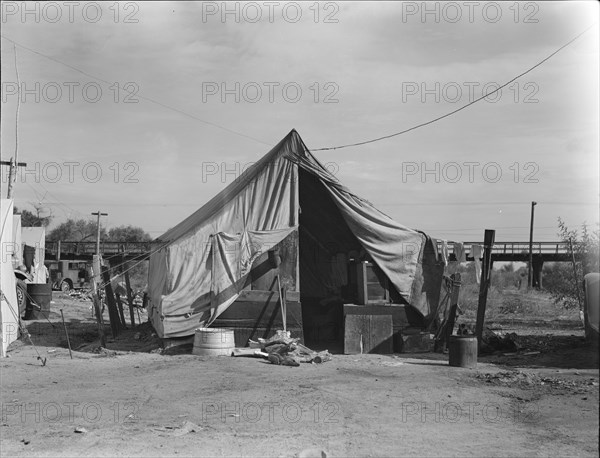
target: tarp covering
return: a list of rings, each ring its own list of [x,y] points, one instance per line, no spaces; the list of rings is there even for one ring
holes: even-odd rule
[[[45,227],[21,227],[21,236],[22,246],[29,246],[34,248],[33,266],[32,270],[33,278],[32,283],[46,283],[46,279],[45,270],[43,269],[45,258]]]
[[[199,210],[157,239],[166,245],[151,256],[149,274],[150,319],[161,337],[177,337],[193,334],[196,328],[210,324],[237,298],[253,260],[277,244],[298,227],[299,203],[298,167],[317,177],[332,198],[351,231],[403,297],[409,298],[424,239],[423,235],[399,224],[347,189],[312,156],[294,129],[278,145]]]
[[[584,314],[585,314],[584,320],[586,328],[586,335],[589,339],[593,335],[596,340],[598,338],[600,321],[600,295],[599,291],[600,277],[600,273],[587,273],[584,278],[585,300]]]
[[[0,206],[0,237],[1,257],[0,286],[2,298],[0,307],[1,339],[1,353],[2,357],[6,357],[6,350],[10,343],[16,340],[18,336],[18,306],[17,302],[15,278],[13,269],[12,256],[14,249],[13,245],[14,241],[13,234],[13,201],[8,199],[1,199]]]

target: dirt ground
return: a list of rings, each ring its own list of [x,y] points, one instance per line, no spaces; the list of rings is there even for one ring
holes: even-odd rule
[[[584,345],[579,323],[537,324],[514,322],[497,325],[527,336],[529,355],[493,355],[480,358],[476,369],[450,368],[445,354],[335,355],[331,362],[293,367],[273,366],[260,359],[221,357],[211,358],[171,351],[161,355],[160,342],[147,324],[124,332],[117,340],[109,340],[107,349],[98,351],[97,331],[88,302],[78,301],[56,292],[50,318],[26,322],[35,347],[21,340],[10,345],[9,358],[0,361],[2,416],[0,454],[7,456],[295,456],[303,451],[310,456],[320,456],[319,451],[335,456],[598,456],[599,398],[598,350]],[[70,360],[59,309],[63,308],[72,346],[77,349]]]

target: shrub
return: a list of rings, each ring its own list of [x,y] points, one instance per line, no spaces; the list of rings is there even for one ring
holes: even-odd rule
[[[544,283],[551,294],[554,302],[561,305],[567,309],[581,308],[583,299],[583,278],[587,273],[599,271],[599,232],[598,227],[592,232],[585,223],[581,227],[581,235],[578,230],[570,230],[563,221],[558,218],[559,234],[566,248],[575,259],[575,263],[556,263],[544,267],[545,276]]]

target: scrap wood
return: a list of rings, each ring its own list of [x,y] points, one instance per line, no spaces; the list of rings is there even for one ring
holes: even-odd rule
[[[254,357],[255,356],[262,356],[263,353],[260,350],[252,348],[234,348],[233,353],[232,351],[232,356],[237,357],[250,356]]]
[[[292,351],[293,349],[293,345],[291,344],[282,344],[279,343],[275,344],[271,344],[264,347],[264,351],[268,353],[271,353],[286,354]]]
[[[281,339],[267,340],[258,338],[260,342],[249,340],[249,347],[252,348],[264,350],[271,347],[275,345],[282,345],[284,346],[297,345],[299,341],[299,338]]]
[[[273,336],[267,339],[258,338],[259,343],[263,345],[274,343],[277,341],[281,341],[277,343],[289,343],[294,340],[299,340],[297,339],[292,339],[290,331],[284,331],[278,330]]]
[[[232,356],[236,357],[241,356],[254,356],[256,350],[251,348],[234,348],[233,353],[232,351]]]
[[[316,352],[301,344],[296,344],[296,349],[292,352],[301,362],[314,363],[320,364],[327,361],[331,361],[332,357],[331,353],[326,350],[320,352]]]
[[[296,346],[297,350],[301,353],[309,355],[315,355],[318,353],[305,346],[302,344],[298,343],[294,346]]]

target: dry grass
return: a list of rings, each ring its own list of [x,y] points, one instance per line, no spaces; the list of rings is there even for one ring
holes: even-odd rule
[[[488,292],[486,311],[486,321],[519,320],[533,320],[551,321],[560,320],[579,321],[579,310],[568,310],[561,306],[554,303],[549,293],[545,291],[519,289],[515,287],[501,288],[497,286],[491,286]],[[459,304],[464,313],[463,321],[475,321],[478,306],[479,294],[479,285],[475,283],[463,283],[460,294]]]

